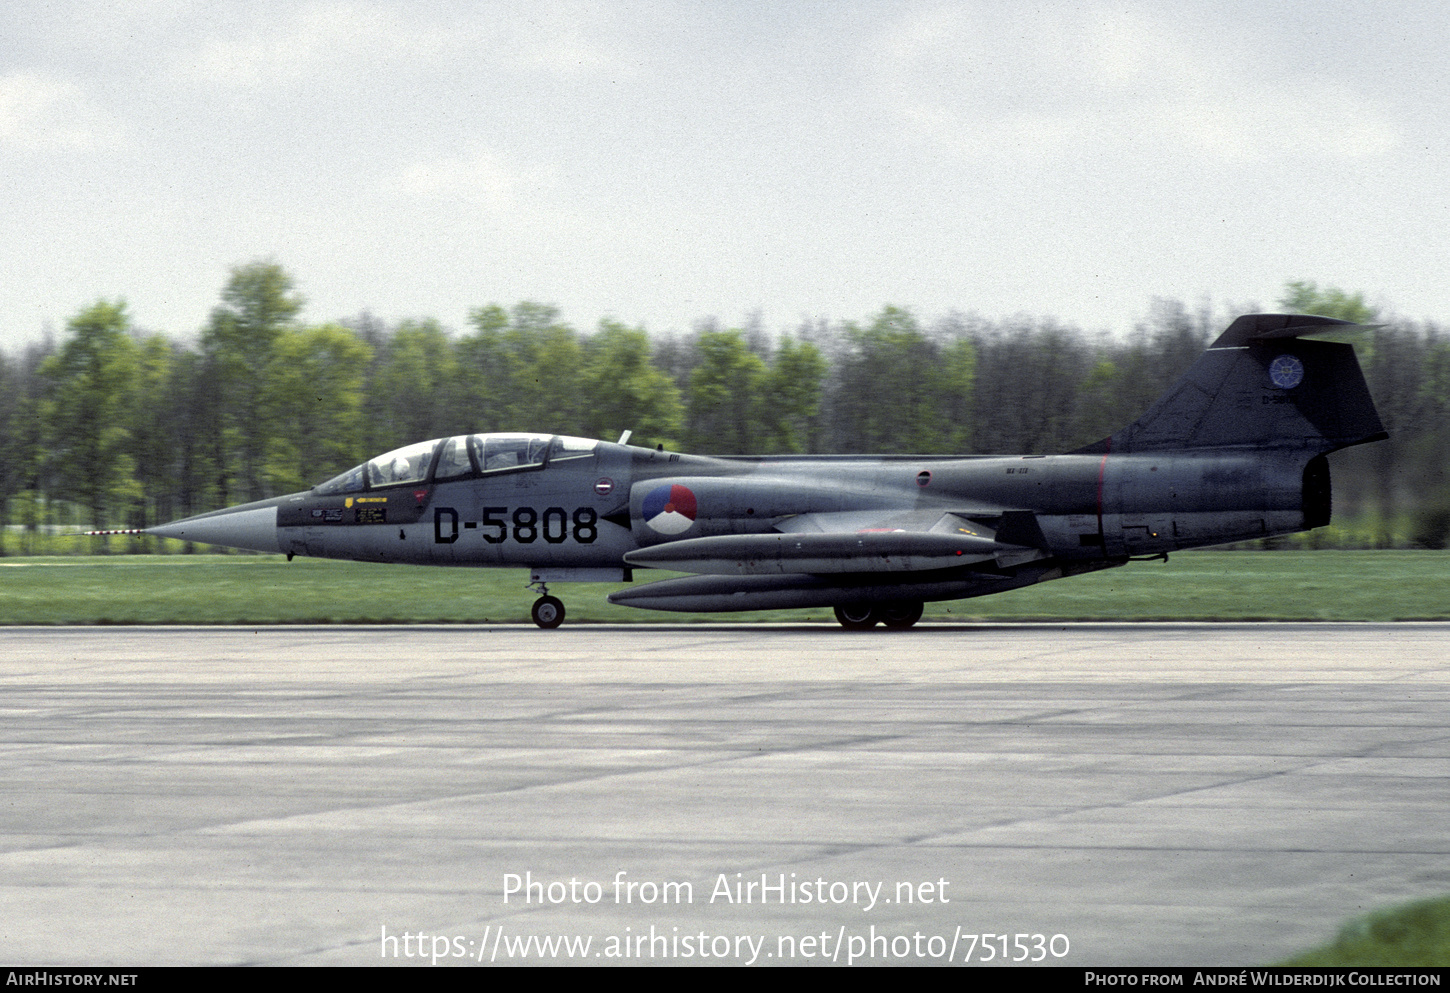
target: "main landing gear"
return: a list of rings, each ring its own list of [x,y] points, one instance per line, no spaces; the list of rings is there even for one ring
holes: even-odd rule
[[[535,624],[543,629],[553,629],[559,627],[565,619],[565,608],[563,604],[558,598],[548,595],[546,585],[542,582],[530,583],[528,588],[542,594],[531,607],[531,617]]]
[[[920,618],[924,607],[922,601],[894,601],[878,603],[858,603],[838,606],[834,608],[835,617],[844,629],[855,631],[869,630],[879,623],[889,629],[902,630],[912,627]]]

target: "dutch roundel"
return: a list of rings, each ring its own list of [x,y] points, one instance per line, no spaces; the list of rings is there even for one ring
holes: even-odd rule
[[[697,514],[696,498],[692,490],[680,485],[663,485],[651,491],[645,496],[642,507],[642,517],[650,528],[660,533],[671,535],[683,533],[693,525]]]
[[[1291,389],[1300,384],[1304,377],[1304,367],[1302,361],[1292,354],[1286,353],[1276,357],[1269,365],[1269,373],[1271,381],[1276,387],[1286,390]]]

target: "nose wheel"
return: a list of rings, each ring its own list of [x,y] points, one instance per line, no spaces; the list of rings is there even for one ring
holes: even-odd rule
[[[559,627],[565,618],[565,609],[563,603],[557,598],[545,595],[541,597],[534,602],[531,609],[531,615],[534,623],[543,629],[551,629]]]
[[[528,584],[527,589],[541,594],[531,607],[531,617],[535,624],[543,629],[551,629],[559,627],[565,619],[565,609],[563,604],[558,598],[548,595],[547,585],[542,581],[535,581]]]

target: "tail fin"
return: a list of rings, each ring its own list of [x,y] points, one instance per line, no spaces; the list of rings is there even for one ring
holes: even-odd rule
[[[1321,454],[1387,437],[1350,344],[1298,339],[1304,334],[1361,327],[1350,322],[1315,316],[1261,314],[1240,316],[1141,418],[1108,438],[1076,451],[1085,454],[1247,447],[1297,449]]]

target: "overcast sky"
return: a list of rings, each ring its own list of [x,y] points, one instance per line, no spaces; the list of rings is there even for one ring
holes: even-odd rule
[[[929,319],[956,309],[994,319],[1022,312],[1122,333],[1146,315],[1153,296],[1272,308],[1289,278],[1358,290],[1399,316],[1450,321],[1450,16],[1441,2],[822,2],[250,2],[11,0],[0,9],[0,344],[13,350],[100,298],[124,297],[138,326],[189,339],[205,322],[233,265],[270,257],[294,275],[312,323],[370,312],[388,321],[429,315],[462,332],[472,306],[530,300],[558,304],[568,322],[588,331],[605,315],[664,334],[710,315],[734,325],[756,310],[773,331],[812,317],[862,320],[891,302]]]

